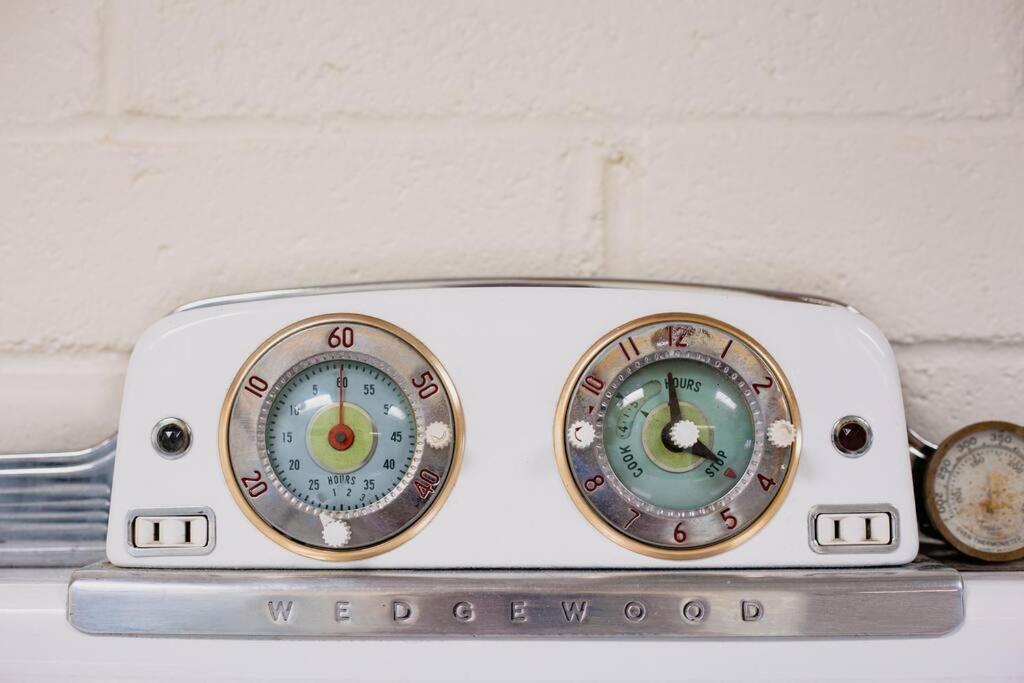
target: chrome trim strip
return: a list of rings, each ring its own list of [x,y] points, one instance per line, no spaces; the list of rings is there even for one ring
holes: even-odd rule
[[[98,561],[105,556],[105,541],[116,439],[116,435],[95,446],[77,451],[24,454],[0,454],[0,567],[72,567]]]
[[[958,571],[931,563],[893,568],[744,571],[497,570],[493,571],[314,571],[121,569],[104,564],[75,571],[69,584],[68,619],[78,629],[90,634],[237,637],[394,638],[483,637],[522,638],[548,637],[745,638],[782,637],[823,638],[940,636],[957,628],[964,619],[963,582]]]
[[[932,456],[938,448],[938,444],[930,441],[915,430],[908,427],[908,443],[911,456],[920,460],[926,460]]]
[[[624,288],[631,289],[714,290],[760,296],[787,301],[827,306],[836,306],[859,312],[854,307],[839,301],[817,296],[752,288],[722,286],[699,283],[679,283],[660,281],[569,278],[524,277],[520,278],[480,278],[392,281],[286,289],[227,295],[197,300],[178,307],[174,312],[181,312],[229,304],[282,299],[298,297],[373,291],[430,288],[504,287]]]

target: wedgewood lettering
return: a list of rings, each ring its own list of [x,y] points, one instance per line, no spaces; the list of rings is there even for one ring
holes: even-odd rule
[[[529,624],[532,616],[544,609],[549,612],[554,604],[557,621],[568,625],[588,623],[593,617],[593,599],[561,599],[545,604],[535,600],[508,600],[500,612],[490,604],[486,615],[491,622],[499,621],[511,624]],[[421,611],[415,603],[408,600],[395,599],[371,608],[367,606],[358,607],[360,611],[386,610],[387,621],[399,625],[416,623]],[[647,602],[638,600],[620,600],[613,603],[610,614],[619,614],[623,623],[639,624],[647,618],[649,607]],[[677,612],[681,623],[696,623],[704,620],[709,608],[701,598],[677,600]],[[293,600],[272,600],[267,602],[268,614],[272,622],[283,625],[294,622],[299,613]],[[458,600],[450,604],[449,617],[452,623],[474,623],[481,612],[473,601]],[[332,607],[333,621],[339,624],[351,624],[357,616],[357,608],[350,600],[335,600]],[[743,621],[759,621],[764,615],[764,606],[756,600],[741,600],[738,605],[739,614]],[[378,611],[372,621],[377,624],[382,614]]]

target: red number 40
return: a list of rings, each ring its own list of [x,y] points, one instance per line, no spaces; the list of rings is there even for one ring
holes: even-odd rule
[[[419,495],[422,500],[426,500],[435,489],[436,485],[441,481],[441,476],[429,469],[421,469],[417,478],[413,481]]]

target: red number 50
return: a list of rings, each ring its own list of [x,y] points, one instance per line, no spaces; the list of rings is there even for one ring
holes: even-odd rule
[[[431,373],[428,371],[421,373],[420,378],[414,378],[411,380],[414,387],[419,389],[418,395],[421,399],[425,399],[437,393],[440,389]]]

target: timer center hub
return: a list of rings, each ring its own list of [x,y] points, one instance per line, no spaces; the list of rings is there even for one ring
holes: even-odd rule
[[[652,410],[643,422],[643,444],[646,454],[655,465],[668,472],[677,473],[688,472],[704,462],[704,459],[683,448],[678,448],[666,442],[663,436],[672,426],[669,405],[665,403]],[[690,402],[680,401],[680,407],[683,419],[692,422],[697,428],[699,439],[710,448],[713,443],[713,430],[708,419],[702,411]]]
[[[376,447],[377,436],[373,421],[365,409],[356,404],[344,402],[346,424],[337,423],[338,408],[336,404],[330,404],[321,408],[310,421],[306,439],[307,450],[315,463],[321,468],[332,473],[344,474],[353,472],[364,466],[371,457]]]

